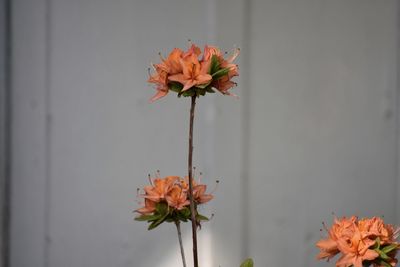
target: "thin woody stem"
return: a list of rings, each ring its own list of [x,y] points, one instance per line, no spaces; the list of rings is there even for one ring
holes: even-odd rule
[[[193,176],[192,172],[193,168],[192,164],[193,152],[193,130],[194,116],[196,100],[196,95],[191,97],[190,119],[189,136],[189,143],[188,162],[188,166],[189,188],[189,192],[190,208],[191,214],[192,230],[193,252],[194,267],[198,267],[198,263],[197,242],[197,223],[196,216],[197,212],[195,206],[193,195]]]
[[[177,230],[179,242],[181,254],[182,259],[183,267],[187,267],[186,262],[184,250],[182,239],[181,229],[180,227],[180,223],[179,221],[175,221],[175,223]]]

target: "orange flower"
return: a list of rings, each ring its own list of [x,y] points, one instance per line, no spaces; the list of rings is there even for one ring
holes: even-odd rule
[[[395,240],[398,236],[398,230],[394,230],[392,225],[385,224],[381,218],[375,217],[358,220],[358,218],[354,216],[350,218],[335,219],[334,223],[328,231],[329,237],[319,241],[316,245],[321,250],[317,257],[319,259],[327,258],[328,260],[341,252],[341,256],[336,263],[336,267],[347,267],[351,266],[358,267],[362,267],[364,263],[371,264],[376,267],[386,266],[390,265],[394,267],[397,263],[395,256],[400,247]]]
[[[168,59],[163,59],[161,56],[162,63],[158,65],[159,67],[167,73],[170,74],[176,74],[182,72],[182,67],[180,61],[183,55],[183,51],[182,50],[178,48],[174,48],[167,58]]]
[[[362,239],[362,235],[358,228],[355,228],[355,232],[349,243],[346,239],[342,238],[337,241],[339,250],[343,253],[343,256],[337,261],[336,266],[343,267],[353,266],[356,267],[362,267],[363,261],[367,260],[371,261],[380,256],[375,250],[369,249],[375,244],[375,240],[366,239]]]
[[[386,225],[381,218],[375,217],[371,218],[366,218],[359,221],[358,225],[363,236],[363,237],[367,237],[374,240],[379,237],[381,244],[390,243],[394,242],[394,241],[396,237],[394,236],[395,232],[394,227],[391,225]]]
[[[222,61],[221,63],[221,67],[224,68],[229,68],[229,71],[228,76],[232,77],[237,76],[239,75],[238,70],[238,66],[235,64],[233,62],[240,53],[240,49],[236,48],[238,49],[235,49],[233,54],[227,59]]]
[[[139,209],[135,210],[135,211],[144,215],[150,214],[154,212],[155,210],[156,204],[157,203],[151,200],[146,198],[145,201],[145,206]]]
[[[175,185],[171,187],[171,188],[168,192],[165,197],[168,204],[170,206],[178,210],[180,210],[184,208],[186,206],[190,204],[189,200],[187,199],[187,195],[185,191],[178,185]]]
[[[205,61],[200,63],[196,55],[193,53],[181,60],[181,64],[183,69],[183,73],[179,73],[168,77],[169,81],[175,81],[180,83],[184,86],[181,92],[185,91],[195,86],[202,85],[206,84],[212,80],[212,76],[208,72],[210,67],[211,61]]]
[[[222,55],[219,49],[220,48],[214,47],[216,46],[211,46],[205,45],[204,50],[203,57],[203,61],[207,61],[211,60],[212,56],[214,55],[218,57],[219,61],[222,61]]]
[[[354,231],[354,222],[356,221],[356,217],[354,216],[349,219],[345,218],[346,217],[339,219],[335,218],[334,223],[328,231],[328,238],[319,241],[315,244],[321,251],[317,256],[318,259],[322,259],[326,258],[328,260],[333,257],[340,252],[338,248],[337,242],[339,239],[346,240],[350,240],[353,235]]]
[[[201,53],[201,52],[200,48],[193,44],[192,44],[190,48],[181,56],[184,58],[185,58],[189,57],[193,55],[197,58]]]
[[[228,74],[215,81],[213,81],[212,86],[216,88],[218,90],[223,94],[235,96],[237,96],[227,91],[236,85],[236,83],[230,80],[234,77],[239,75],[238,68],[239,67],[235,64],[233,62],[239,54],[241,50],[237,49],[236,49],[233,54],[232,56],[227,59],[226,60],[221,57],[219,58],[220,60],[221,68],[228,68],[229,70]]]
[[[330,238],[326,238],[321,240],[316,243],[316,246],[321,250],[319,254],[317,255],[317,259],[322,259],[326,258],[328,261],[332,258],[339,253],[339,251],[337,247],[337,242]]]
[[[150,100],[150,102],[153,102],[158,99],[163,97],[167,94],[169,90],[168,85],[168,73],[159,65],[153,65],[153,66],[155,70],[155,74],[150,76],[148,80],[149,83],[153,83],[156,84],[156,88],[157,92]]]
[[[236,96],[228,91],[237,84],[231,80],[232,78],[239,75],[237,65],[232,63],[239,54],[239,49],[234,50],[233,54],[225,60],[219,48],[212,46],[205,45],[202,58],[199,58],[202,52],[200,48],[193,44],[185,52],[178,48],[173,49],[166,59],[161,56],[161,63],[153,65],[155,72],[149,79],[148,82],[156,84],[157,93],[149,100],[152,102],[161,98],[168,94],[169,90],[173,90],[181,96],[182,93],[194,87],[199,88],[188,94],[182,94],[185,96],[193,96],[193,94],[197,96],[204,95],[208,92],[212,92],[212,86],[223,94]],[[212,61],[213,56],[216,56],[218,62]]]
[[[193,197],[197,204],[202,204],[207,202],[213,199],[213,195],[205,193],[207,188],[207,186],[203,184],[197,184],[195,180],[193,178]],[[189,181],[188,177],[185,177],[185,179],[181,179],[180,181],[180,185],[183,190],[187,192],[189,189]]]
[[[195,200],[198,204],[202,204],[207,202],[213,199],[213,196],[210,194],[205,194],[207,186],[202,184],[199,185],[195,185],[193,188],[193,196]]]
[[[236,83],[230,80],[232,79],[227,75],[213,82],[213,87],[214,87],[223,94],[228,95],[237,96],[233,94],[231,93],[227,91],[236,85]]]
[[[163,179],[159,178],[154,179],[153,184],[155,185],[151,186],[146,186],[145,185],[144,190],[146,194],[143,197],[147,199],[151,200],[155,202],[160,202],[160,201],[165,199],[165,196],[170,189],[173,185],[179,178],[178,176],[168,176],[164,178]]]

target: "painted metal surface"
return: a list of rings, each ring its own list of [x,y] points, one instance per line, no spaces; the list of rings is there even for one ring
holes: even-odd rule
[[[316,266],[314,243],[319,237],[320,221],[331,221],[331,212],[341,215],[384,215],[390,221],[395,221],[397,186],[397,80],[397,1],[272,1],[212,0],[204,1],[109,1],[15,0],[13,4],[14,25],[13,110],[13,205],[11,254],[12,266],[86,267],[131,266],[175,266],[180,259],[174,227],[165,225],[155,231],[147,232],[144,224],[133,222],[132,210],[136,208],[136,188],[147,184],[147,174],[160,170],[162,175],[185,175],[189,101],[176,101],[174,94],[149,106],[148,100],[155,90],[146,84],[147,67],[158,60],[158,52],[166,53],[175,46],[184,46],[189,38],[195,41],[207,40],[229,50],[233,44],[243,48],[239,61],[242,74],[236,91],[240,100],[216,95],[199,100],[195,128],[195,160],[198,171],[203,171],[203,180],[212,186],[216,179],[220,180],[214,203],[208,206],[204,213],[215,213],[215,218],[199,233],[202,240],[200,252],[205,266],[236,266],[245,255],[254,257],[257,266]],[[187,251],[190,256],[190,242],[186,238]],[[183,233],[189,238],[189,226]]]

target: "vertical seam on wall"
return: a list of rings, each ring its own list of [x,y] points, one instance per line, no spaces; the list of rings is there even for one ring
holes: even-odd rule
[[[10,229],[11,207],[11,140],[12,136],[11,131],[12,115],[11,110],[12,66],[12,33],[11,29],[12,25],[12,17],[11,13],[12,11],[11,0],[5,0],[4,3],[4,51],[4,79],[5,92],[4,109],[5,114],[4,117],[4,125],[5,129],[4,144],[4,187],[3,191],[4,195],[3,200],[3,210],[2,227],[3,243],[2,250],[3,257],[2,261],[3,267],[8,267],[10,264]]]
[[[45,0],[45,39],[46,37],[45,46],[45,113],[46,119],[45,140],[45,181],[44,214],[44,267],[50,267],[50,247],[51,243],[50,228],[50,219],[51,197],[51,125],[52,121],[51,114],[51,58],[52,51],[51,46],[51,29],[52,17],[51,0]]]
[[[208,141],[205,144],[205,149],[203,157],[204,161],[204,166],[208,173],[207,177],[211,177],[210,174],[215,174],[215,153],[214,146],[215,148],[216,130],[216,122],[215,115],[216,103],[214,97],[209,97],[204,103],[205,113],[203,117],[204,133],[203,139]],[[217,0],[205,0],[206,8],[206,15],[207,13],[206,22],[206,43],[215,43],[216,39],[217,19]],[[212,238],[212,234],[207,234],[206,244],[207,251],[205,255],[207,261],[211,261],[212,258],[214,258],[212,244],[213,240]],[[206,231],[213,231],[210,228]],[[211,264],[210,262],[206,262],[206,264]]]
[[[241,221],[242,247],[242,259],[249,257],[250,225],[249,220],[250,216],[250,196],[249,192],[250,188],[249,169],[250,135],[250,85],[250,46],[251,24],[251,0],[242,0],[244,16],[243,38],[243,42],[242,74],[243,72],[242,81],[243,88],[247,91],[242,96],[242,146],[243,155],[242,162],[241,189],[242,187],[242,223]]]

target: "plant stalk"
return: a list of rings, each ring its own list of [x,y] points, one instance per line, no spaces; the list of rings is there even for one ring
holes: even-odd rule
[[[189,188],[189,192],[190,208],[191,214],[192,230],[193,252],[194,267],[198,267],[198,263],[197,242],[197,223],[196,216],[197,212],[195,206],[193,195],[193,172],[192,174],[193,167],[192,163],[193,155],[193,128],[194,118],[196,99],[196,95],[191,97],[190,119],[189,136],[189,141],[188,162],[188,166]]]
[[[175,221],[175,223],[177,230],[179,242],[181,254],[182,259],[183,267],[187,267],[186,262],[184,250],[182,239],[181,229],[180,227],[180,223],[179,221]]]

